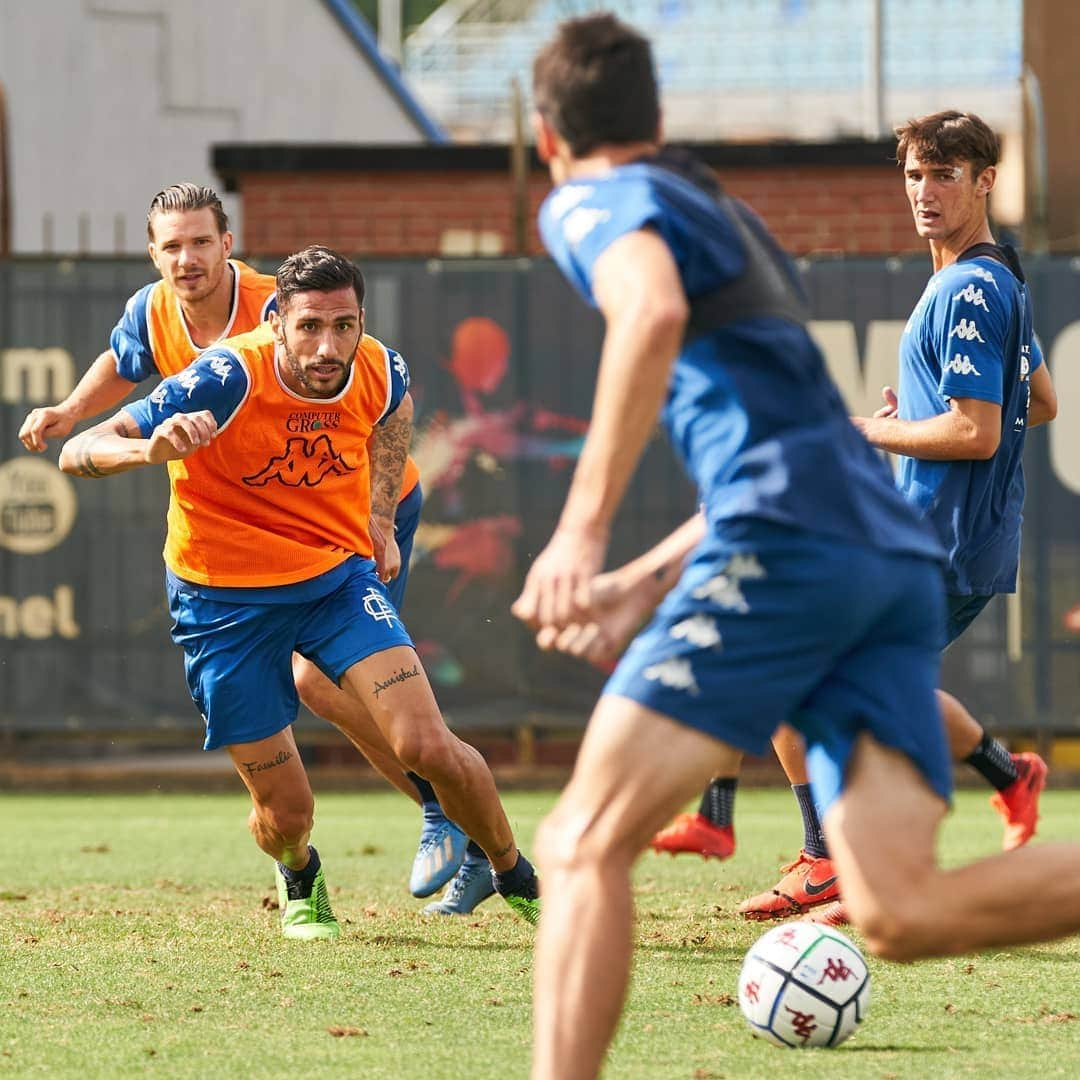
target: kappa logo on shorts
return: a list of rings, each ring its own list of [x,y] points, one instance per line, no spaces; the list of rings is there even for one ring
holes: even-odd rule
[[[288,438],[283,454],[271,457],[270,461],[256,474],[243,478],[243,482],[250,486],[265,486],[273,479],[289,487],[318,486],[328,475],[341,476],[355,471],[355,467],[348,465],[343,456],[335,451],[328,436],[323,434],[310,441],[302,436]]]
[[[373,587],[370,587],[363,597],[363,605],[365,613],[375,621],[389,623],[401,621],[396,611],[383,594]]]
[[[722,609],[743,614],[749,613],[750,608],[740,587],[741,581],[764,579],[767,575],[755,553],[736,553],[726,565],[721,573],[711,578],[691,593],[694,599],[710,601]]]
[[[669,633],[670,637],[677,640],[683,640],[701,649],[715,648],[722,645],[722,638],[714,618],[704,614],[697,614],[671,626]]]
[[[678,658],[673,658],[645,668],[642,673],[643,677],[649,681],[658,682],[669,689],[684,690],[695,696],[699,695],[700,691],[689,660]]]

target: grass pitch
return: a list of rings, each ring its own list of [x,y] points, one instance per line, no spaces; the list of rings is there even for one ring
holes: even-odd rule
[[[289,942],[278,934],[270,865],[245,832],[246,795],[0,795],[7,839],[0,895],[0,1074],[60,1077],[264,1077],[287,1076],[501,1080],[528,1076],[532,931],[494,897],[468,918],[426,919],[405,885],[420,822],[416,810],[399,795],[378,793],[318,796],[315,835],[344,935],[338,944]],[[742,953],[763,928],[734,918],[738,900],[775,882],[777,863],[794,855],[801,837],[794,802],[787,791],[743,790],[737,800],[737,856],[724,864],[646,854],[636,872],[639,947],[631,996],[604,1075],[642,1080],[774,1077],[782,1068],[831,1078],[1080,1076],[1080,940],[900,967],[873,960],[870,1017],[852,1041],[833,1051],[786,1052],[750,1038],[733,999]],[[994,851],[1001,833],[983,793],[962,792],[943,834],[943,856],[950,864]],[[1044,796],[1043,838],[1067,838],[1080,814],[1080,793],[1052,791]],[[509,793],[507,810],[525,848],[553,793]]]

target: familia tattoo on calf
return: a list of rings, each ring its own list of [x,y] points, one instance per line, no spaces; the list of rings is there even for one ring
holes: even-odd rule
[[[265,771],[286,763],[294,757],[293,752],[282,750],[273,758],[268,761],[260,762],[241,762],[249,775]]]

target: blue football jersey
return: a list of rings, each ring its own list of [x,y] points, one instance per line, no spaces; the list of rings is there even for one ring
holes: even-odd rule
[[[973,398],[1001,405],[1001,445],[990,460],[932,461],[900,457],[897,486],[910,503],[932,523],[949,556],[946,578],[948,592],[963,595],[1014,591],[1018,564],[1024,491],[1022,459],[1030,394],[1029,376],[1043,360],[1033,336],[1030,301],[1024,280],[992,254],[958,261],[933,275],[907,323],[900,347],[899,418],[912,420],[929,418],[948,411],[950,399]]]
[[[756,310],[750,303],[709,327],[688,334],[674,365],[662,418],[675,448],[700,493],[707,518],[714,527],[737,518],[758,518],[886,550],[940,558],[942,552],[932,533],[902,500],[885,463],[852,425],[841,396],[828,375],[822,355],[801,322]],[[664,240],[676,263],[690,307],[753,274],[755,257],[746,240],[748,225],[769,246],[774,242],[743,205],[723,199],[662,164],[639,161],[601,174],[561,185],[547,197],[539,215],[543,241],[565,275],[593,305],[593,266],[602,252],[623,234],[651,228]],[[796,273],[787,260],[777,263],[794,285]]]

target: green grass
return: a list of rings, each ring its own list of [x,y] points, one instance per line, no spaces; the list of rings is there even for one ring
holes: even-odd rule
[[[531,931],[494,898],[467,919],[425,920],[404,887],[419,825],[412,805],[390,793],[321,796],[314,839],[321,851],[344,936],[336,945],[284,941],[277,931],[269,860],[256,851],[245,830],[246,796],[237,795],[0,795],[6,842],[0,897],[0,1074],[75,1077],[314,1077],[518,1079],[529,1072]],[[774,1077],[780,1068],[833,1078],[1080,1076],[1080,974],[1078,940],[903,967],[871,960],[874,993],[868,1021],[851,1041],[835,1051],[807,1051],[798,1057],[749,1038],[732,997],[743,952],[761,929],[732,917],[738,899],[773,883],[778,862],[792,856],[800,838],[796,810],[787,792],[744,790],[738,800],[739,851],[727,864],[646,855],[638,866],[639,946],[631,996],[605,1076],[646,1080]],[[994,851],[1000,830],[983,794],[963,792],[943,834],[943,855],[952,863]],[[1067,838],[1080,814],[1080,793],[1054,791],[1045,795],[1045,837]],[[508,794],[507,809],[526,849],[553,793]]]

